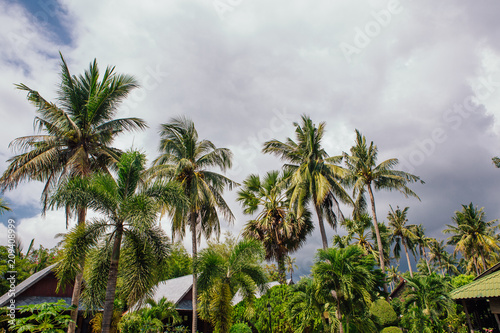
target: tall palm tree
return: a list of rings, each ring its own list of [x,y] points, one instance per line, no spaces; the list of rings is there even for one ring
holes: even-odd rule
[[[286,181],[289,177],[286,173],[282,174],[278,171],[269,171],[262,179],[257,175],[251,175],[243,182],[243,189],[239,191],[237,200],[243,205],[245,214],[252,214],[259,210],[259,214],[256,218],[247,222],[243,231],[243,236],[257,239],[262,242],[266,252],[266,260],[276,260],[278,265],[279,281],[282,284],[286,282],[285,260],[289,253],[295,252],[305,243],[307,235],[311,233],[313,229],[313,225],[310,217],[311,214],[306,210],[298,217],[290,209],[290,201],[286,194],[287,190]]]
[[[394,247],[393,252],[396,258],[400,259],[401,246],[402,244],[405,252],[410,274],[413,278],[413,272],[408,251],[408,247],[414,243],[417,237],[413,232],[415,225],[407,225],[408,220],[407,217],[407,213],[410,207],[406,207],[402,210],[397,207],[396,211],[390,205],[390,211],[388,215],[389,225],[391,229],[391,243],[395,243]]]
[[[496,224],[497,220],[485,221],[485,214],[482,207],[479,209],[471,203],[468,205],[462,205],[462,210],[456,212],[452,219],[455,225],[449,225],[443,232],[451,235],[448,239],[448,244],[455,246],[454,253],[461,252],[465,258],[473,261],[479,275],[479,268],[482,262],[482,270],[485,271],[488,267],[486,255],[491,252],[500,250],[500,243],[496,235],[496,230],[500,227]],[[481,263],[478,262],[481,258]]]
[[[200,292],[201,315],[204,319],[209,320],[214,327],[216,332],[227,333],[230,329],[232,318],[232,299],[238,291],[246,301],[252,301],[257,291],[263,292],[266,287],[267,277],[261,264],[264,258],[263,248],[256,239],[246,239],[236,242],[231,239],[224,244],[213,244],[200,252],[199,266],[200,275],[198,280]]]
[[[379,270],[375,270],[375,261],[371,255],[367,256],[359,246],[352,245],[344,249],[330,248],[326,250],[318,250],[315,263],[312,268],[313,275],[320,285],[331,291],[336,305],[336,313],[337,321],[343,323],[343,317],[347,317],[348,313],[347,309],[356,299],[366,306],[371,304],[373,290],[377,288],[381,279],[381,274]],[[345,332],[341,323],[338,328],[340,333]],[[346,323],[348,318],[344,318]]]
[[[285,260],[286,269],[287,271],[290,275],[290,283],[294,284],[293,283],[293,274],[298,267],[296,263],[296,258],[293,258],[289,256],[287,256]]]
[[[52,196],[50,204],[59,207],[79,208],[82,201],[88,203],[88,207],[102,214],[104,218],[96,219],[86,225],[80,224],[64,237],[62,258],[57,267],[57,275],[62,286],[75,276],[79,269],[78,263],[89,253],[87,284],[84,294],[91,305],[99,308],[103,305],[102,333],[109,333],[113,312],[113,305],[118,277],[123,281],[123,293],[131,306],[148,294],[153,286],[160,280],[168,253],[168,238],[156,223],[160,210],[160,205],[182,205],[184,196],[181,187],[175,183],[157,183],[143,187],[141,183],[141,174],[144,169],[145,156],[137,152],[131,152],[122,155],[119,163],[116,181],[110,174],[97,174],[89,178],[76,177],[61,185]]]
[[[425,236],[425,229],[422,224],[418,224],[420,225],[415,225],[413,232],[414,235],[416,236],[415,243],[419,247],[420,257],[424,256],[423,257],[425,260],[426,264],[429,274],[431,274],[431,270],[428,257],[427,254],[426,248],[428,248],[431,240],[432,239]]]
[[[18,89],[28,92],[28,100],[36,107],[35,126],[40,134],[21,137],[11,142],[10,146],[22,152],[9,159],[9,165],[0,179],[0,190],[13,189],[24,180],[32,180],[46,182],[42,193],[43,213],[47,207],[47,201],[51,192],[66,178],[77,175],[86,176],[97,171],[107,171],[109,167],[118,161],[121,151],[112,147],[113,141],[119,134],[128,131],[146,128],[146,123],[138,118],[115,118],[118,106],[138,84],[132,76],[114,73],[114,67],[108,67],[101,78],[96,59],[82,76],[72,76],[64,59],[61,54],[61,84],[57,94],[57,104],[49,102],[36,91],[23,84],[16,85]],[[78,274],[75,281],[71,305],[78,306],[82,279],[82,274]],[[79,224],[85,223],[86,207],[77,207],[77,219]],[[75,326],[72,322],[67,332],[75,332]],[[73,310],[72,319],[76,322],[77,310]]]
[[[308,116],[303,115],[301,124],[295,122],[296,142],[289,138],[284,142],[273,140],[264,143],[263,152],[276,155],[286,162],[285,169],[291,173],[290,185],[291,189],[291,205],[297,209],[297,216],[301,215],[308,202],[312,203],[316,211],[324,250],[328,248],[328,244],[323,219],[325,218],[334,229],[338,218],[344,219],[339,207],[338,199],[344,203],[352,203],[351,199],[339,182],[344,173],[343,168],[336,164],[341,162],[341,157],[329,157],[327,153],[321,146],[326,123],[322,122],[317,127]]]
[[[423,183],[418,176],[398,170],[394,170],[398,163],[398,159],[394,158],[389,159],[377,164],[378,149],[372,141],[368,147],[366,139],[356,128],[356,140],[355,145],[350,148],[350,155],[344,152],[343,155],[349,173],[345,178],[346,183],[353,187],[353,195],[355,202],[355,206],[354,215],[362,213],[366,207],[365,193],[368,192],[370,199],[371,206],[378,247],[379,249],[383,248],[376,212],[374,195],[373,190],[396,190],[407,196],[419,197],[407,185],[411,183],[419,181]],[[383,256],[383,251],[379,251],[379,261],[382,271],[385,271],[385,264]]]
[[[444,264],[443,266],[444,259],[447,253],[446,248],[446,247],[443,240],[439,241],[435,239],[431,239],[429,243],[429,260],[432,262],[437,263],[437,264],[441,270],[441,271],[443,278],[445,274],[444,271]]]
[[[180,183],[189,202],[189,208],[175,209],[170,211],[173,217],[172,228],[173,237],[177,235],[183,238],[188,227],[191,231],[193,264],[193,300],[197,299],[197,245],[201,238],[202,233],[208,238],[214,231],[218,237],[220,232],[219,214],[229,222],[233,221],[234,217],[229,207],[222,196],[222,193],[226,187],[230,190],[238,184],[226,177],[213,171],[214,167],[225,171],[231,167],[232,154],[228,148],[217,148],[210,140],[199,140],[198,134],[192,121],[184,117],[172,118],[170,122],[161,126],[160,156],[154,160],[153,165],[149,170],[150,176],[175,180]],[[193,333],[197,331],[197,302],[193,301],[193,316],[192,329]]]

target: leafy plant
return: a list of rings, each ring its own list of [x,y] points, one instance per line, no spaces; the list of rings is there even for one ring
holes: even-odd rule
[[[60,300],[55,303],[45,303],[22,306],[19,307],[19,313],[23,314],[27,313],[31,315],[24,317],[16,318],[15,323],[10,329],[18,333],[29,332],[61,333],[64,333],[70,322],[72,322],[70,315],[65,314],[74,308],[69,306],[68,306],[64,300]]]

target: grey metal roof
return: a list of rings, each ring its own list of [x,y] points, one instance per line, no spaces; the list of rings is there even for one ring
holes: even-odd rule
[[[11,298],[17,298],[22,295],[23,292],[49,274],[56,264],[47,267],[39,272],[35,273],[25,280],[18,284],[15,288],[15,293],[14,297],[9,297],[9,292],[8,292],[0,297],[0,307],[6,306],[9,302]]]
[[[193,275],[188,275],[180,277],[160,282],[156,287],[153,294],[152,298],[157,302],[163,297],[177,305],[187,293],[191,290],[192,286],[193,279]]]

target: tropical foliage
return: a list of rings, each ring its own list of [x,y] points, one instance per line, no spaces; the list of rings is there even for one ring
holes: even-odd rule
[[[31,332],[63,333],[72,321],[70,316],[66,312],[71,309],[62,299],[57,302],[55,303],[45,303],[22,306],[20,306],[18,318],[15,319],[15,324],[9,328],[16,333]]]
[[[113,313],[113,305],[118,278],[122,281],[122,293],[130,306],[142,300],[160,280],[162,269],[168,255],[168,239],[157,223],[161,204],[170,206],[183,204],[183,191],[177,183],[157,183],[141,186],[141,174],[144,169],[145,157],[138,152],[130,152],[121,156],[116,179],[107,174],[99,174],[89,178],[73,178],[59,188],[52,198],[52,205],[78,207],[83,200],[94,210],[103,214],[103,218],[96,219],[84,225],[79,224],[63,237],[63,255],[56,270],[61,285],[73,279],[78,271],[78,264],[88,255],[87,285],[84,292],[84,297],[91,308],[96,309],[103,307],[102,332],[108,333]]]
[[[290,201],[286,194],[287,188],[287,180],[291,176],[286,174],[281,174],[277,171],[272,171],[267,173],[263,179],[256,175],[251,175],[243,182],[243,189],[238,192],[238,199],[244,208],[244,213],[248,214],[252,214],[261,209],[256,218],[247,222],[242,234],[246,237],[258,239],[264,246],[266,253],[266,260],[276,260],[278,265],[279,283],[285,283],[286,278],[285,261],[289,254],[298,250],[305,242],[307,236],[313,231],[313,225],[310,218],[310,213],[306,210],[298,217],[294,211],[290,210]]]

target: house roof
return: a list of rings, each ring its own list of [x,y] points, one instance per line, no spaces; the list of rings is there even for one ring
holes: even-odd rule
[[[482,275],[470,283],[454,290],[450,294],[451,298],[455,300],[467,299],[480,298],[485,298],[500,297],[500,269],[486,275]]]
[[[15,288],[15,292],[13,295],[9,295],[9,292],[8,292],[0,297],[0,307],[8,305],[10,299],[19,297],[26,290],[49,274],[55,266],[54,264],[40,271],[35,273],[25,280],[18,284]]]

